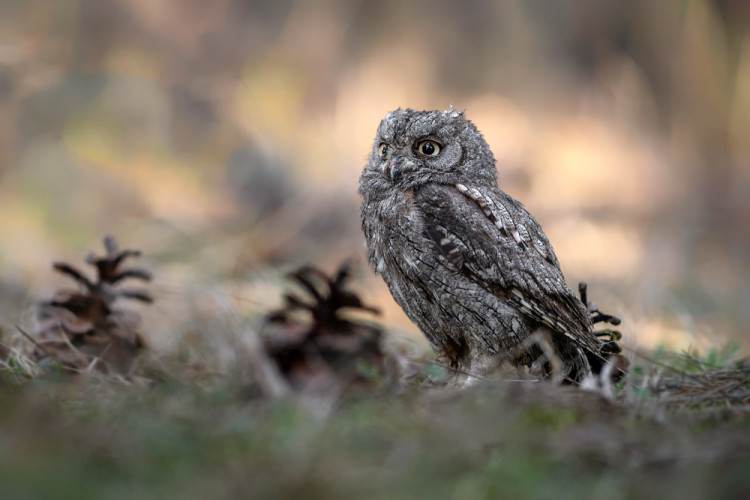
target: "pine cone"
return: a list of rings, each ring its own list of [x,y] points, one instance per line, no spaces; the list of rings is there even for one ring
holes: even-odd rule
[[[266,352],[292,387],[301,390],[314,390],[335,384],[354,385],[370,382],[383,373],[384,355],[381,346],[382,331],[378,327],[358,320],[345,317],[343,310],[350,309],[379,314],[377,310],[363,304],[360,298],[346,287],[350,271],[349,262],[344,262],[333,278],[312,266],[305,266],[289,274],[289,278],[305,289],[312,300],[304,299],[292,293],[285,294],[285,307],[268,315],[266,328],[262,337]]]
[[[125,279],[151,280],[151,273],[141,268],[122,269],[122,264],[127,258],[140,256],[140,251],[128,250],[119,251],[114,238],[108,236],[104,240],[106,255],[102,257],[87,256],[86,263],[97,268],[97,282],[93,281],[75,267],[65,263],[54,263],[52,268],[77,282],[83,289],[66,289],[58,291],[52,300],[43,302],[38,307],[36,316],[35,343],[31,355],[36,359],[53,358],[69,371],[78,372],[93,368],[104,373],[124,375],[129,373],[137,354],[145,346],[139,331],[140,316],[133,312],[116,309],[113,305],[119,297],[149,303],[153,300],[145,291],[123,288],[118,284]]]

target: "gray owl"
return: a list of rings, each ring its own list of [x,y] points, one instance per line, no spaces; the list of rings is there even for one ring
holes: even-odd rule
[[[531,366],[543,357],[540,345],[528,339],[541,331],[563,365],[560,370],[569,381],[577,382],[603,365],[602,343],[593,332],[587,308],[566,283],[551,244],[539,224],[522,204],[497,187],[495,162],[491,150],[477,128],[458,111],[422,111],[398,109],[387,114],[378,127],[369,161],[360,177],[359,192],[362,196],[361,216],[369,263],[385,280],[396,302],[422,331],[441,362],[478,374],[507,361],[517,366]],[[542,365],[549,372],[549,355]]]

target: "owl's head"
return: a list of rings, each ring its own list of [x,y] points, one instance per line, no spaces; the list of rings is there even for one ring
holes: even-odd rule
[[[493,156],[485,140],[475,126],[464,117],[464,112],[451,109],[443,111],[420,111],[400,108],[387,114],[378,127],[369,162],[363,174],[362,181],[369,181],[369,188],[385,188],[410,189],[426,183],[454,184],[459,182],[480,183],[496,186],[496,171]]]

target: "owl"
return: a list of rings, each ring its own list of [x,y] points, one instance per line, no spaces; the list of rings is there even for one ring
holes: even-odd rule
[[[361,217],[369,263],[384,280],[396,302],[424,334],[440,362],[469,373],[484,373],[501,364],[535,367],[547,375],[554,369],[569,381],[578,382],[603,365],[602,341],[592,332],[592,324],[586,306],[566,284],[557,257],[542,228],[522,204],[498,188],[494,156],[479,130],[460,111],[421,111],[400,108],[387,114],[379,125],[368,161],[360,177]]]

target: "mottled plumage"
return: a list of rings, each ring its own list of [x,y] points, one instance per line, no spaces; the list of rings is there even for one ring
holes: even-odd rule
[[[494,157],[477,128],[458,111],[420,111],[399,109],[388,113],[378,128],[369,161],[361,175],[359,191],[363,198],[361,214],[370,264],[383,277],[397,303],[424,334],[440,359],[456,367],[481,373],[505,360],[517,365],[531,365],[542,355],[538,343],[527,340],[537,331],[549,338],[562,364],[563,374],[577,382],[602,363],[601,342],[593,333],[586,306],[566,284],[553,249],[538,223],[519,202],[497,188]]]

